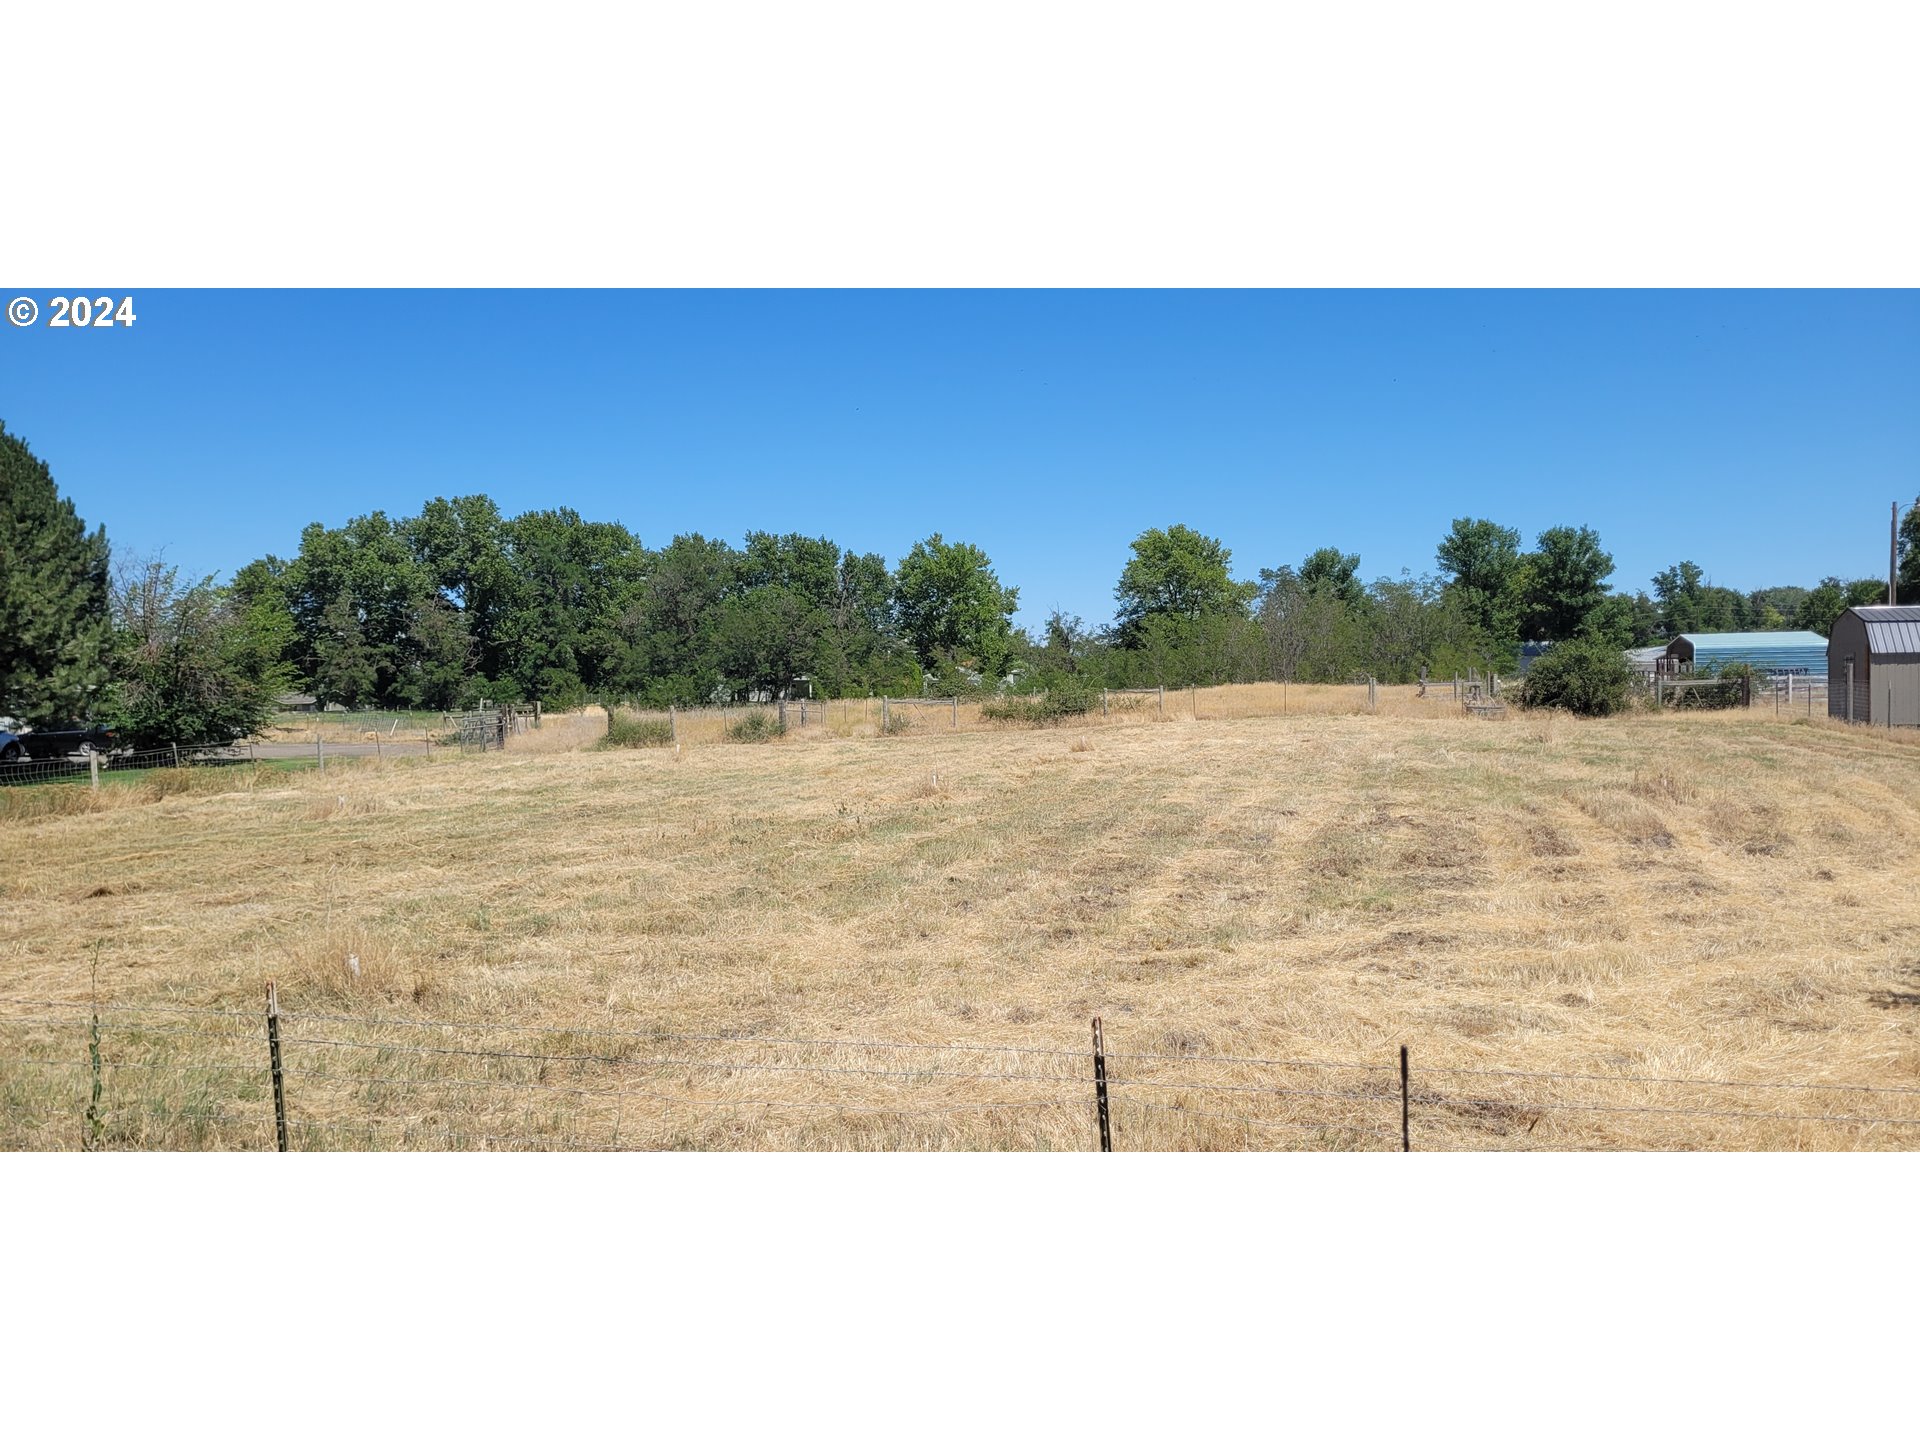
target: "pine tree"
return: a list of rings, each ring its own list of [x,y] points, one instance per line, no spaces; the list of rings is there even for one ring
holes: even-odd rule
[[[97,693],[108,684],[112,639],[108,578],[109,550],[103,527],[88,534],[71,501],[61,498],[47,465],[0,422],[0,714],[27,725],[56,726],[83,722],[106,697]]]

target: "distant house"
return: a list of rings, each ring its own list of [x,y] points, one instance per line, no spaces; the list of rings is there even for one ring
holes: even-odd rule
[[[276,703],[280,710],[301,713],[313,712],[317,707],[317,701],[315,696],[308,694],[289,693],[279,696]]]
[[[1920,726],[1920,605],[1853,607],[1842,614],[1834,624],[1828,658],[1828,700],[1830,717],[1874,725]]]
[[[1665,659],[1672,670],[1700,674],[1738,664],[1749,665],[1764,675],[1820,675],[1826,673],[1828,662],[1828,641],[1812,631],[1761,631],[1684,634],[1675,637],[1665,648]]]

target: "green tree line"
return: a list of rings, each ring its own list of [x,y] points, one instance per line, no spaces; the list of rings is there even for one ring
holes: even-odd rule
[[[1283,681],[1342,682],[1370,674],[1390,683],[1472,667],[1511,669],[1523,642],[1591,637],[1625,649],[1684,631],[1805,627],[1825,632],[1845,607],[1884,599],[1884,582],[1839,580],[1742,592],[1708,584],[1699,565],[1681,560],[1632,593],[1613,588],[1614,561],[1590,527],[1551,526],[1524,547],[1519,531],[1484,518],[1460,518],[1437,541],[1432,572],[1363,580],[1360,556],[1327,545],[1238,581],[1226,545],[1183,524],[1147,530],[1134,541],[1116,582],[1112,618],[1096,625],[1057,612],[1035,633],[1014,626],[1018,597],[978,546],[935,534],[918,541],[895,565],[821,537],[753,531],[738,545],[693,533],[650,548],[624,526],[558,508],[507,516],[485,495],[432,499],[414,516],[360,515],[339,526],[307,525],[292,556],[254,559],[222,585],[151,563],[112,568],[104,530],[89,531],[25,442],[0,428],[0,715],[38,726],[108,720],[155,741],[223,738],[252,728],[287,688],[350,707],[454,708],[486,699],[566,706],[592,699],[688,704],[808,691],[817,696]],[[1902,539],[1902,570],[1920,596],[1920,526],[1911,514]]]

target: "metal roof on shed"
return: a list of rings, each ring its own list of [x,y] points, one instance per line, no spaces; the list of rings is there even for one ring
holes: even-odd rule
[[[1786,631],[1684,633],[1678,637],[1689,642],[1695,649],[1723,650],[1730,649],[1746,650],[1801,649],[1811,646],[1825,650],[1827,639],[1813,631]]]
[[[1680,634],[1669,644],[1667,655],[1692,665],[1697,674],[1742,663],[1768,674],[1814,673],[1828,668],[1829,646],[1827,639],[1810,631],[1766,631]]]
[[[1882,658],[1895,656],[1920,655],[1920,605],[1883,606],[1854,606],[1854,613],[1864,622],[1870,654]]]

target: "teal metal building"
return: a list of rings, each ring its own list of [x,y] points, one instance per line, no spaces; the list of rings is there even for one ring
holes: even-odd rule
[[[1826,676],[1828,668],[1828,639],[1810,631],[1763,631],[1689,634],[1678,635],[1667,645],[1666,654],[1669,664],[1698,675],[1736,664],[1750,665],[1763,674]]]

